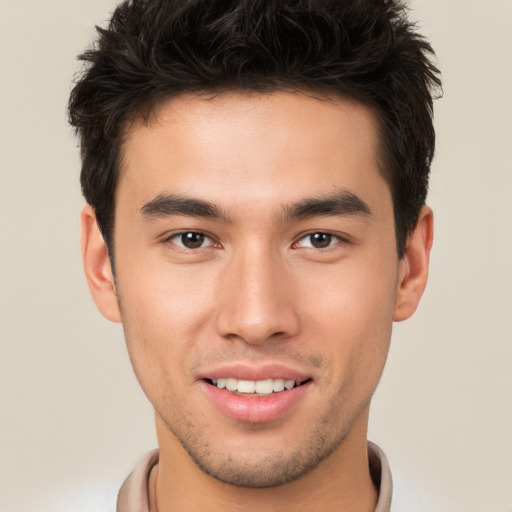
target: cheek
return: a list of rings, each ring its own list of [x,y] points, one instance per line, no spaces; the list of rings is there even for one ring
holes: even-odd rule
[[[197,342],[210,314],[212,300],[208,281],[187,268],[175,270],[166,264],[143,265],[139,264],[136,271],[131,270],[130,262],[121,260],[118,269],[118,293],[120,301],[123,325],[128,352],[136,375],[141,385],[152,402],[160,399],[151,391],[162,387],[162,383],[175,390],[185,382],[186,376],[177,377],[179,372],[171,369],[179,369],[181,373],[191,365],[186,361],[191,359],[197,348]]]
[[[138,265],[130,265],[129,261],[118,269],[119,279],[119,292],[122,302],[122,309],[132,317],[137,324],[150,332],[154,330],[164,330],[167,336],[179,336],[193,328],[195,323],[200,323],[201,319],[211,306],[213,297],[213,289],[212,276],[207,272],[202,272],[193,266],[179,266],[173,265],[166,261],[157,261],[151,262],[140,261]]]
[[[358,330],[363,332],[375,328],[380,328],[384,325],[391,325],[396,294],[397,266],[391,258],[388,263],[381,261],[373,262],[369,260],[348,263],[320,271],[304,272],[301,281],[301,288],[296,295],[303,299],[301,305],[304,312],[313,322],[315,318],[321,320],[321,324],[339,330],[340,334],[355,335]]]
[[[394,259],[390,258],[388,264],[346,265],[315,281],[305,282],[303,295],[309,299],[302,306],[305,319],[304,325],[310,325],[311,336],[321,337],[318,350],[329,352],[328,356],[332,362],[334,374],[339,386],[353,385],[365,389],[373,388],[377,383],[383,368],[389,347],[396,290],[396,267]]]

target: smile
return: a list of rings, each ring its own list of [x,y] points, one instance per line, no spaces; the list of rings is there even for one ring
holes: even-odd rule
[[[299,386],[305,382],[291,379],[269,379],[253,381],[255,380],[241,380],[233,378],[220,378],[208,380],[212,385],[220,389],[225,389],[236,394],[258,396],[267,396],[274,393],[277,393],[292,389]]]
[[[202,388],[211,403],[225,416],[239,421],[251,423],[261,423],[270,422],[291,413],[310,393],[313,388],[313,379],[305,377],[298,380],[278,378],[271,379],[249,380],[232,378],[211,378],[202,379]]]

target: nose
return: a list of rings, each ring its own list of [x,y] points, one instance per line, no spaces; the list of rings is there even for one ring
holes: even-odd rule
[[[249,344],[261,344],[271,339],[280,339],[292,337],[299,331],[299,319],[293,292],[293,276],[279,257],[260,250],[236,256],[227,264],[219,283],[217,301],[218,311],[217,320],[217,331],[224,337],[232,339],[240,339]]]

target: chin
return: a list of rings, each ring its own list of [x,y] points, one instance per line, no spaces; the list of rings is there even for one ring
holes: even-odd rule
[[[345,432],[335,437],[329,436],[323,428],[288,452],[263,446],[259,443],[252,447],[247,443],[241,448],[225,450],[199,441],[196,436],[192,443],[192,438],[179,441],[195,463],[203,472],[217,480],[233,486],[247,488],[267,488],[281,486],[299,479],[312,471],[335,450],[343,441],[345,437]]]

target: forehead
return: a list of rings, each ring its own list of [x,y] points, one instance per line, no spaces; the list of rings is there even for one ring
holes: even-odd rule
[[[122,152],[121,170],[116,201],[127,191],[133,199],[143,204],[159,193],[179,193],[192,194],[216,202],[221,197],[237,194],[242,201],[258,201],[277,196],[293,201],[307,195],[330,193],[333,187],[341,187],[371,195],[380,187],[387,187],[379,171],[378,158],[377,121],[371,109],[347,99],[314,97],[301,93],[274,92],[269,93],[226,92],[215,96],[184,95],[168,100],[156,109],[148,120],[138,117],[127,130]],[[140,197],[134,198],[135,190]]]

